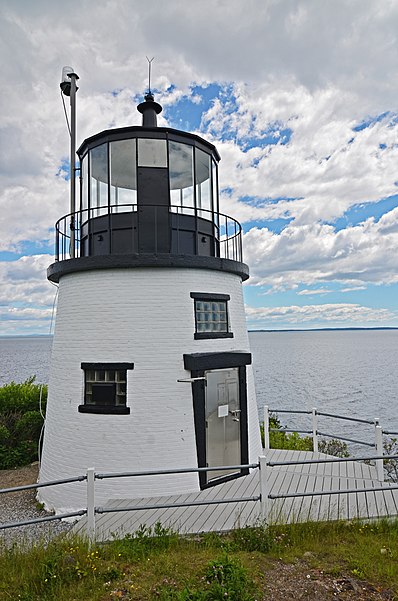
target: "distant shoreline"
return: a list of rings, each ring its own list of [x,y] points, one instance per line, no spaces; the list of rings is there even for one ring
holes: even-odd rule
[[[398,327],[355,327],[333,328],[309,328],[273,329],[249,329],[248,333],[262,333],[305,332],[346,331],[391,331],[398,330]],[[0,339],[31,338],[42,338],[49,339],[53,338],[53,335],[45,334],[20,334],[18,335],[0,335]]]
[[[343,328],[324,328],[290,329],[253,329],[247,330],[251,333],[262,332],[262,333],[285,332],[296,332],[335,331],[372,331],[374,330],[379,331],[394,330],[398,330],[398,327],[345,327]]]
[[[53,338],[53,334],[17,334],[15,335],[0,335],[0,339],[5,339],[24,338]]]

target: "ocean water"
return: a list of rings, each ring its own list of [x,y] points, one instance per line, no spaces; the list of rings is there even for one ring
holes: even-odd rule
[[[371,420],[379,418],[383,429],[398,432],[398,374],[397,370],[398,346],[398,330],[341,330],[335,331],[275,332],[252,332],[250,338],[258,404],[262,418],[262,406],[267,405],[272,409],[310,410],[314,407],[323,412]],[[374,427],[342,420],[319,417],[318,430],[372,443],[374,433]],[[311,429],[310,416],[279,414],[280,421],[289,428]],[[371,451],[361,447],[365,454]]]
[[[11,381],[22,382],[34,375],[37,383],[47,383],[49,377],[50,359],[51,355],[52,337],[48,336],[41,337],[26,337],[0,338],[0,385],[3,385]]]
[[[310,410],[314,407],[321,411],[366,419],[380,418],[383,428],[392,431],[398,431],[398,330],[342,330],[336,331],[275,332],[253,332],[249,334],[252,354],[258,406],[262,418],[262,408],[266,404],[272,409]],[[19,382],[35,374],[37,382],[48,382],[52,337],[19,337],[15,338],[0,338],[0,385],[13,380]],[[373,437],[373,427],[320,417],[319,430],[368,441]],[[280,421],[289,428],[310,429],[310,418],[302,415],[296,416],[279,413]]]

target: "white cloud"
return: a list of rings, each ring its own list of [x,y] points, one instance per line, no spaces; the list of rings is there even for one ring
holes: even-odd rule
[[[335,304],[307,305],[303,306],[287,306],[267,308],[246,307],[246,311],[249,327],[258,329],[270,327],[276,328],[287,323],[286,327],[317,327],[324,325],[328,327],[343,327],[353,324],[359,327],[373,325],[381,326],[385,324],[390,325],[392,319],[398,324],[398,313],[380,308],[375,309],[357,304],[339,303]]]
[[[328,294],[332,291],[331,290],[323,288],[320,288],[316,289],[304,289],[296,293],[299,295],[311,295],[309,296],[316,295],[323,295]]]
[[[1,324],[0,335],[4,335],[17,332],[21,334],[21,327],[27,334],[32,329],[37,332],[48,334],[52,315],[56,288],[46,280],[46,269],[53,259],[48,255],[23,256],[16,261],[0,262],[0,320]]]
[[[271,286],[275,290],[295,288],[301,283],[310,285],[336,281],[355,286],[366,283],[391,284],[398,282],[398,229],[396,225],[398,221],[398,208],[387,213],[376,223],[372,218],[358,225],[336,232],[332,226],[317,224],[298,226],[287,226],[280,234],[274,233],[266,228],[252,228],[244,237],[244,259],[251,267],[251,284]]]
[[[398,224],[397,211],[391,210],[376,223],[371,219],[337,233],[331,224],[355,204],[378,201],[397,192],[398,125],[391,116],[398,112],[396,54],[398,31],[398,3],[386,1],[337,0],[331,4],[313,0],[292,0],[286,4],[272,0],[204,0],[200,2],[173,0],[154,0],[144,6],[137,0],[84,1],[66,8],[53,0],[14,0],[0,6],[0,44],[3,88],[0,98],[2,145],[0,151],[0,250],[23,251],[25,239],[39,245],[51,242],[54,222],[69,211],[69,188],[59,169],[69,155],[69,143],[58,84],[63,65],[72,65],[80,76],[78,98],[78,141],[103,129],[139,124],[141,119],[135,108],[135,95],[144,93],[147,83],[146,55],[155,57],[151,80],[165,109],[158,123],[165,126],[176,102],[188,94],[192,84],[225,83],[226,91],[203,116],[201,133],[216,144],[222,157],[219,179],[224,190],[221,209],[242,221],[288,219],[292,221],[279,235],[264,228],[252,229],[245,237],[246,261],[250,264],[254,282],[276,290],[336,281],[343,282],[346,290],[362,289],[366,283],[387,284],[398,281],[397,248]],[[51,304],[52,287],[45,281],[45,265],[52,257],[25,259],[0,265],[1,303],[26,305],[45,312]],[[264,136],[277,136],[285,129],[292,131],[288,144],[264,145]],[[354,125],[388,111],[387,116],[360,131],[353,131]]]

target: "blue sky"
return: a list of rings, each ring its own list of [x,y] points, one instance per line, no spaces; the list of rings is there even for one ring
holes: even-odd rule
[[[154,56],[151,85],[164,109],[158,124],[195,132],[215,144],[221,156],[219,173],[222,211],[240,220],[244,230],[244,258],[250,267],[251,279],[244,286],[248,326],[252,329],[279,329],[329,327],[398,327],[398,52],[398,4],[341,0],[325,4],[314,0],[290,0],[278,3],[267,0],[229,1],[227,14],[222,0],[169,1],[167,14],[158,0],[144,6],[136,0],[110,0],[101,4],[86,0],[65,19],[61,6],[49,0],[5,1],[0,9],[0,23],[4,66],[1,104],[0,271],[0,335],[46,334],[49,330],[55,289],[46,279],[46,268],[53,260],[53,229],[55,221],[69,211],[68,166],[69,141],[59,91],[61,68],[70,63],[79,75],[77,142],[106,128],[140,124],[141,118],[135,107],[145,91],[147,76],[146,55]]]

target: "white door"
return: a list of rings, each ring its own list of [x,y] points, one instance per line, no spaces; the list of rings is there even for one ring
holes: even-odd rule
[[[240,415],[239,380],[239,369],[234,367],[229,369],[213,370],[206,371],[205,394],[206,444],[206,461],[208,467],[235,465],[241,465]],[[207,477],[208,482],[215,479],[239,472],[239,469],[230,469],[226,469],[208,472]]]

